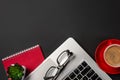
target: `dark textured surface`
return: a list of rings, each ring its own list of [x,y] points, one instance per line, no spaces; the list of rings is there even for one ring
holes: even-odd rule
[[[64,41],[70,36],[76,39],[81,46],[88,52],[90,56],[94,59],[94,56],[95,50],[98,44],[105,39],[114,38],[120,39],[120,10],[119,2],[117,1],[107,1],[87,0],[89,1],[83,0],[77,0],[79,1],[73,0],[63,0],[65,1],[57,0],[1,0],[0,3],[0,58],[2,58],[15,53],[16,52],[17,52],[35,45],[38,44],[42,47],[44,54],[45,58],[46,57],[51,53]],[[7,79],[1,61],[0,63],[0,76],[1,80],[3,80]],[[119,80],[120,76],[118,75],[110,75],[110,77],[114,80]]]

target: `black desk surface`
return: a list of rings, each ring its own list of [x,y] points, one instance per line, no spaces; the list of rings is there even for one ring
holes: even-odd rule
[[[17,52],[35,45],[38,44],[42,47],[44,54],[45,57],[49,56],[59,45],[69,37],[72,37],[77,40],[80,45],[88,52],[90,56],[94,59],[94,56],[95,50],[99,43],[104,40],[107,39],[113,38],[120,39],[120,10],[119,2],[115,1],[106,1],[88,0],[90,1],[82,0],[77,0],[79,1],[73,0],[63,0],[65,1],[57,0],[1,0],[0,3],[0,54],[0,58],[2,58],[15,53],[16,52]],[[3,80],[7,79],[1,61],[0,63],[0,76],[1,80]],[[120,75],[110,75],[110,77],[114,80],[118,80],[120,79]]]

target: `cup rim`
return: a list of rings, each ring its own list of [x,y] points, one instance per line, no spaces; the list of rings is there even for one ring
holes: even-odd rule
[[[104,51],[103,54],[103,58],[107,64],[108,65],[111,67],[115,68],[119,68],[120,66],[120,65],[118,66],[114,66],[108,63],[105,58],[105,53],[108,49],[109,48],[115,46],[119,46],[120,48],[120,45],[118,44],[112,44],[108,46],[107,46]]]

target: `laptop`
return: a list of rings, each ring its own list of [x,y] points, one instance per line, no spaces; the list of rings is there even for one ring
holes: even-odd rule
[[[74,57],[74,58],[69,61],[65,67],[61,72],[56,79],[57,80],[112,80],[105,72],[101,70],[95,62],[83,48],[71,37],[69,38],[52,53],[51,54],[51,55],[46,58],[41,65],[40,65],[29,75],[24,79],[27,80],[45,80],[44,77],[46,76],[46,72],[50,69],[51,66],[58,66],[58,64],[57,60],[62,51],[68,50],[73,53]],[[52,80],[51,78],[50,80]]]

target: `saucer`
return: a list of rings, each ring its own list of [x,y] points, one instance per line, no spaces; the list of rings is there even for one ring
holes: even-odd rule
[[[110,46],[115,44],[116,46],[116,44],[119,45],[120,45],[120,40],[114,39],[107,39],[109,40],[105,40],[100,43],[96,49],[95,54],[95,58],[96,62],[102,70],[106,72],[106,73],[113,74],[120,74],[120,67],[112,67],[105,62],[104,58],[103,54],[104,56],[104,52],[106,49],[107,48]]]

